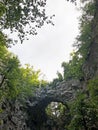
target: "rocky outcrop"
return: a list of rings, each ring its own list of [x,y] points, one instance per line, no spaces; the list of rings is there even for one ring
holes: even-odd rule
[[[34,96],[30,97],[26,100],[24,104],[23,104],[17,100],[9,101],[10,100],[5,100],[1,105],[2,111],[0,114],[0,130],[38,130],[41,128],[45,129],[40,125],[43,125],[47,120],[47,116],[45,110],[45,109],[50,102],[60,102],[66,105],[67,102],[73,100],[75,96],[75,91],[77,91],[79,87],[80,89],[81,87],[81,82],[80,84],[79,80],[71,80],[69,81],[64,81],[60,83],[58,83],[56,87],[54,87],[50,86],[43,89],[44,88],[39,88],[36,92]]]
[[[68,101],[69,101],[73,100],[75,96],[75,92],[82,87],[82,85],[80,81],[78,80],[71,80],[69,81],[65,81],[58,83],[56,87],[48,86],[50,87],[42,88],[38,88],[34,96],[27,101],[27,106],[35,107],[35,106],[39,104],[43,104],[44,103],[46,107],[50,102],[54,101],[57,102],[62,102],[64,104]]]
[[[17,100],[11,101],[13,100],[9,101],[11,100],[5,100],[1,105],[2,112],[1,110],[0,115],[0,130],[29,130],[29,128],[27,128],[26,121],[27,116],[26,115],[25,111],[23,109],[23,105],[19,102]]]
[[[92,42],[89,49],[88,56],[83,66],[83,68],[85,79],[86,81],[93,78],[93,77],[98,76],[98,12],[97,14],[98,10],[98,1],[96,0],[95,1],[95,6],[96,4],[95,9],[96,10],[94,16],[94,17],[92,21],[92,36],[91,37],[92,41],[90,42]]]
[[[26,102],[26,107],[27,107],[26,109],[28,114],[28,118],[29,116],[27,123],[29,127],[30,125],[30,129],[34,129],[36,130],[41,128],[39,127],[43,128],[42,127],[41,125],[42,125],[47,122],[47,116],[45,110],[46,106],[52,102],[60,102],[64,104],[64,105],[68,104],[66,103],[73,100],[75,96],[75,92],[79,89],[80,89],[82,85],[79,80],[71,80],[69,81],[64,81],[60,83],[55,87],[47,87],[44,89],[40,89],[36,91],[38,92],[36,92],[34,97],[29,98]]]

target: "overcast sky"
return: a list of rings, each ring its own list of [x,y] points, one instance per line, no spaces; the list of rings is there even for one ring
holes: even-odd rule
[[[61,63],[64,61],[68,61],[68,60],[70,57],[70,53],[73,50],[72,45],[74,43],[75,39],[79,32],[78,27],[78,22],[79,24],[78,18],[80,14],[80,12],[76,9],[75,5],[69,2],[67,2],[64,0],[47,0],[47,14],[51,15],[55,13],[55,17],[53,19],[55,26],[47,25],[46,25],[39,30],[38,31],[38,35],[36,36],[30,36],[29,41],[24,41],[24,43],[22,44],[18,44],[12,47],[10,50],[16,54],[19,58],[21,62],[22,66],[23,65],[27,63],[34,67],[36,69],[40,69],[43,74],[45,74],[45,76],[44,78],[50,81],[54,78],[57,77],[56,74],[57,70],[58,71],[62,72]]]

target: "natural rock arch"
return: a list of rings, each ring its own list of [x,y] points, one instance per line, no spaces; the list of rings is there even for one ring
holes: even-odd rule
[[[79,80],[72,80],[68,81],[64,81],[60,83],[55,87],[45,87],[47,88],[37,90],[37,92],[36,92],[34,97],[30,97],[26,103],[27,108],[26,108],[28,115],[28,119],[27,124],[30,128],[31,129],[40,129],[40,125],[41,125],[47,121],[47,116],[45,110],[45,109],[48,105],[49,104],[52,102],[59,102],[65,105],[67,105],[67,102],[73,100],[75,96],[75,91],[77,91],[79,87],[80,88],[81,88],[81,84]]]

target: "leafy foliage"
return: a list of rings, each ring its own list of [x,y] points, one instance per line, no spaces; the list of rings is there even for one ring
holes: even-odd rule
[[[93,105],[97,107],[98,110],[98,101],[97,103],[98,97],[98,77],[95,78],[89,81],[88,85],[89,95],[90,93],[89,97],[90,95],[90,99]]]
[[[46,111],[46,113],[48,116],[51,121],[52,119],[53,124],[52,128],[54,126],[56,126],[60,129],[64,129],[65,127],[65,122],[67,126],[68,125],[70,120],[70,116],[69,109],[66,103],[66,105],[61,104],[63,103],[56,102],[52,102],[47,106]]]
[[[27,64],[25,68],[21,67],[20,70],[20,82],[19,80],[20,84],[21,85],[19,85],[21,89],[21,93],[20,91],[21,96],[24,96],[22,97],[33,95],[34,91],[35,93],[36,88],[41,87],[45,87],[47,85],[47,81],[43,80],[44,79],[40,80],[39,77],[40,79],[40,74],[41,74],[40,70],[35,71],[33,67],[29,67],[31,66]]]
[[[14,98],[18,96],[27,97],[29,95],[33,95],[34,90],[38,87],[41,86],[39,87],[44,86],[42,87],[46,86],[47,82],[43,80],[41,80],[39,79],[40,75],[40,70],[35,71],[33,68],[28,65],[27,64],[26,68],[21,67],[20,63],[17,57],[8,51],[6,47],[4,45],[0,45],[0,96],[1,94],[0,98],[2,99],[3,97],[10,98]]]
[[[83,75],[82,69],[83,61],[82,57],[79,56],[77,52],[72,52],[74,53],[71,53],[72,60],[71,60],[68,62],[64,62],[62,63],[63,71],[64,79],[66,80],[74,78],[75,79],[80,79],[84,76]]]
[[[44,25],[45,21],[47,23],[52,23],[50,19],[53,17],[51,16],[48,20],[48,16],[46,16],[45,11],[46,0],[16,0],[18,1],[14,0],[3,0],[2,4],[0,1],[0,3],[1,15],[3,15],[0,19],[0,23],[1,27],[0,28],[3,29],[10,29],[12,33],[13,31],[18,32],[18,35],[22,43],[24,39],[27,35],[27,34],[31,34],[35,35],[37,34],[36,29],[37,28],[39,28]]]
[[[19,32],[19,36],[22,42],[26,33],[31,33],[35,33],[35,28],[31,28],[31,32],[28,29],[28,32],[24,32],[24,26],[28,26],[30,22],[31,26],[30,27],[32,26],[31,22],[35,23],[34,24],[34,27],[39,27],[43,26],[45,20],[46,21],[47,20],[47,16],[46,16],[44,8],[46,3],[47,2],[43,0],[41,1],[25,1],[23,0],[19,1],[5,0],[2,2],[0,2],[0,30],[1,28],[0,35],[0,103],[3,99],[7,98],[7,99],[11,98],[22,97],[23,98],[32,95],[37,87],[42,87],[46,86],[47,83],[48,82],[43,79],[41,80],[39,79],[40,75],[40,70],[35,71],[33,68],[28,65],[27,64],[26,68],[21,67],[20,63],[17,57],[13,54],[9,52],[7,48],[9,47],[11,41],[3,32],[4,29],[6,29],[10,28],[13,33],[13,31],[17,31]]]
[[[98,109],[97,111],[96,106],[98,106],[98,104],[97,104],[94,106],[93,104],[86,93],[82,92],[79,92],[77,95],[76,99],[71,105],[71,109],[72,119],[70,125],[68,127],[69,130],[74,129],[72,130],[77,130],[75,129],[80,130],[84,129],[87,130],[93,128],[97,128],[98,124]],[[92,99],[91,96],[90,98]]]
[[[6,10],[4,5],[1,1],[0,3],[0,17],[4,14]]]
[[[90,45],[92,44],[93,40],[92,34],[93,36],[92,31],[92,20],[94,16],[94,10],[93,8],[95,7],[91,8],[91,7],[95,5],[91,3],[88,4],[87,3],[83,9],[83,13],[82,16],[80,20],[80,35],[78,35],[75,43],[73,46],[77,48],[79,50],[77,51],[84,59],[85,61],[88,56],[90,52]]]

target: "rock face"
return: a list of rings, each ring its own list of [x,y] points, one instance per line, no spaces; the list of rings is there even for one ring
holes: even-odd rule
[[[50,86],[43,89],[44,88],[40,89],[40,87],[36,92],[33,98],[30,98],[27,102],[28,106],[34,107],[39,104],[41,103],[42,105],[42,103],[46,104],[46,107],[50,102],[54,101],[57,102],[62,102],[64,105],[67,101],[72,100],[73,100],[73,99],[75,95],[74,96],[74,91],[75,91],[82,87],[82,86],[79,80],[72,80],[68,81],[64,81],[60,83],[55,87],[52,87]]]
[[[81,87],[81,85],[79,81],[77,80],[73,80],[66,82],[64,81],[60,83],[55,87],[49,87],[42,89],[38,89],[33,97],[28,98],[25,103],[24,106],[18,101],[17,100],[13,101],[4,101],[1,105],[1,109],[2,107],[3,112],[1,112],[0,117],[1,121],[0,122],[0,130],[39,130],[42,124],[46,122],[47,120],[47,116],[45,110],[45,109],[49,103],[54,102],[60,102],[66,105],[67,101],[71,100],[74,98],[75,94],[74,94],[77,89]],[[42,129],[44,130],[44,128]]]
[[[94,16],[94,18],[92,22],[92,42],[89,49],[89,54],[84,65],[83,66],[84,75],[86,80],[92,79],[93,77],[98,76],[98,12],[97,14],[98,10],[98,1],[96,0],[95,1],[96,9],[97,11]]]
[[[27,123],[31,130],[35,129],[35,130],[43,128],[40,126],[47,121],[47,116],[45,110],[45,109],[48,105],[49,104],[52,102],[60,102],[64,104],[65,106],[67,102],[73,100],[75,96],[75,91],[77,91],[79,87],[80,89],[81,87],[81,82],[80,84],[79,80],[73,80],[66,82],[64,81],[59,84],[55,87],[54,88],[50,87],[48,87],[44,89],[37,90],[37,92],[36,92],[34,97],[28,98],[30,99],[26,102],[28,117],[30,118],[27,122]]]
[[[26,122],[26,118],[27,118],[26,114],[22,109],[22,105],[17,101],[13,101],[5,100],[2,104],[1,106],[2,110],[2,112],[0,114],[0,130],[29,130],[29,128],[27,128]]]

